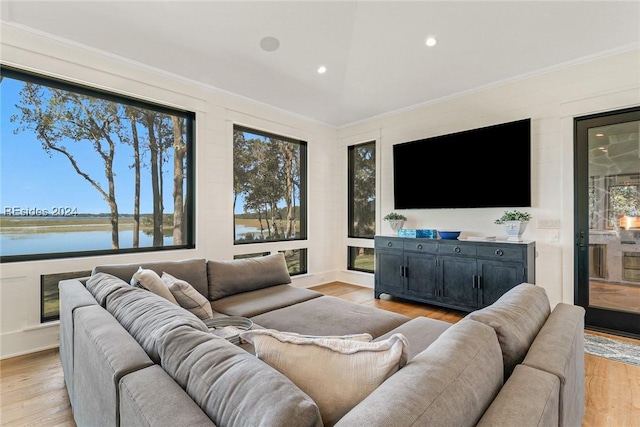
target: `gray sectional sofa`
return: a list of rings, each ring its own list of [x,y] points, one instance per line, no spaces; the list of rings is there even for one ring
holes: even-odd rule
[[[216,426],[220,427],[339,426],[580,426],[584,410],[584,309],[560,303],[552,311],[543,288],[527,283],[515,287],[493,305],[471,313],[455,325],[424,317],[412,318],[292,286],[283,257],[279,254],[258,258],[229,261],[194,259],[178,261],[96,266],[91,277],[60,281],[60,357],[75,419],[79,426]],[[362,345],[379,350],[387,342],[403,345],[401,362],[373,391],[354,402],[336,418],[326,418],[326,407],[315,401],[291,379],[262,359],[256,342],[249,339],[238,346],[211,333],[200,317],[153,292],[130,285],[132,277],[140,267],[183,279],[210,301],[214,318],[241,316],[253,319],[254,329],[266,333],[286,332],[312,336],[369,334],[373,341]],[[326,393],[341,393],[340,386],[327,388]]]

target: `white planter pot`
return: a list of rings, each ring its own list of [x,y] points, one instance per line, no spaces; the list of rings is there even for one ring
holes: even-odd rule
[[[528,224],[528,221],[506,221],[503,225],[505,231],[507,235],[507,241],[521,242],[522,240],[521,236],[524,232]]]
[[[398,230],[402,228],[404,224],[404,220],[388,220],[390,226],[394,233],[397,234]]]

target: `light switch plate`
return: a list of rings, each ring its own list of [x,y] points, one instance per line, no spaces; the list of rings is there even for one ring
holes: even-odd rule
[[[541,229],[559,229],[560,227],[560,220],[558,219],[542,219],[538,220],[538,228]]]

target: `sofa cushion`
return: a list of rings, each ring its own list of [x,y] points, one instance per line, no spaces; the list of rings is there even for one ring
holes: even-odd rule
[[[119,384],[120,400],[119,408],[120,422],[120,427],[135,426],[170,427],[182,426],[215,427],[215,425],[201,409],[167,373],[158,364],[133,372],[123,377]]]
[[[374,426],[454,426],[459,427],[474,426],[503,386],[503,367],[500,347],[494,330],[486,325],[470,320],[465,322],[459,322],[448,329],[424,351],[408,362],[406,366],[390,377],[339,421],[335,427]]]
[[[179,305],[194,314],[199,318],[205,320],[213,317],[213,311],[209,301],[186,281],[177,278],[163,271],[161,278],[172,294]]]
[[[216,300],[228,296],[276,285],[292,283],[283,253],[277,253],[261,257],[219,261],[211,260],[207,261],[207,270],[209,285],[209,291],[208,296],[210,300]]]
[[[282,373],[315,401],[319,408],[325,426],[333,426],[342,416],[374,390],[384,381],[405,365],[407,360],[407,342],[405,337],[397,333],[383,341],[373,342],[331,337],[308,337],[264,329],[240,333],[241,338],[251,342],[255,348],[256,356]]]
[[[369,333],[375,338],[409,321],[409,317],[377,308],[355,303],[331,296],[322,296],[310,300],[252,317],[254,322],[266,328],[303,334],[326,336],[327,335],[343,335],[359,333]]]
[[[106,300],[108,295],[115,291],[124,287],[131,287],[128,283],[121,279],[110,274],[104,273],[96,273],[89,277],[86,282],[86,288],[93,296],[99,305],[106,308]],[[139,291],[143,291],[141,288]]]
[[[129,286],[115,291],[107,297],[106,308],[141,346],[155,363],[160,363],[160,358],[158,350],[158,340],[167,332],[179,326],[185,325],[197,330],[208,332],[207,326],[193,314],[155,294]]]
[[[139,286],[159,296],[176,305],[179,305],[168,287],[157,273],[154,270],[139,268],[133,275],[130,282],[132,286]]]
[[[270,427],[277,426],[322,427],[320,412],[316,404],[286,377],[252,355],[223,339],[185,326],[181,326],[165,334],[160,340],[160,352],[163,368],[192,398],[218,426],[258,426]]]
[[[521,363],[539,331],[544,324],[550,313],[550,304],[546,292],[542,287],[527,283],[523,283],[513,288],[504,294],[492,305],[468,314],[465,319],[478,321],[494,328],[501,346],[503,357],[506,380],[517,364]]]
[[[213,310],[232,316],[252,317],[266,312],[278,309],[322,296],[322,293],[303,288],[299,288],[286,284],[284,284],[228,296],[211,302]]]
[[[517,365],[512,374],[483,416],[477,426],[482,427],[544,426],[560,426],[558,417],[559,399],[559,381],[557,377],[549,373],[522,365]],[[571,425],[579,426],[580,422]]]
[[[584,414],[584,376],[584,322],[585,310],[581,306],[559,303],[555,307],[533,342],[522,363],[528,366],[545,371],[554,375],[560,380],[560,426],[580,425]]]
[[[410,360],[429,346],[447,329],[453,324],[435,319],[424,317],[418,317],[407,322],[379,337],[374,340],[377,341],[384,340],[396,333],[401,333],[406,337],[409,343],[408,356],[408,360]]]
[[[165,261],[145,262],[133,264],[114,264],[98,266],[94,267],[92,275],[98,272],[103,272],[111,274],[128,282],[139,267],[153,270],[159,275],[166,272],[189,283],[199,292],[204,296],[208,296],[208,284],[206,260],[202,259],[186,259],[178,261]]]

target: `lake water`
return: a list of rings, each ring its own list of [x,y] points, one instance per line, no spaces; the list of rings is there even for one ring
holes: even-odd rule
[[[1,256],[22,255],[40,253],[51,253],[77,251],[85,251],[111,249],[111,231],[76,231],[70,232],[16,233],[0,233],[0,252]],[[119,232],[119,244],[122,249],[133,247],[133,230]],[[153,247],[153,237],[140,232],[139,237],[139,247]],[[173,246],[173,236],[164,237],[164,246]]]
[[[74,231],[72,232],[0,233],[0,255],[5,256],[34,254],[100,250],[111,249],[111,231]],[[132,248],[133,230],[119,231],[119,243],[121,249]],[[248,233],[259,235],[260,229],[255,227],[238,226],[235,230],[236,241]],[[153,237],[140,232],[139,237],[139,247],[153,247]],[[164,246],[173,246],[173,236],[164,237]]]

